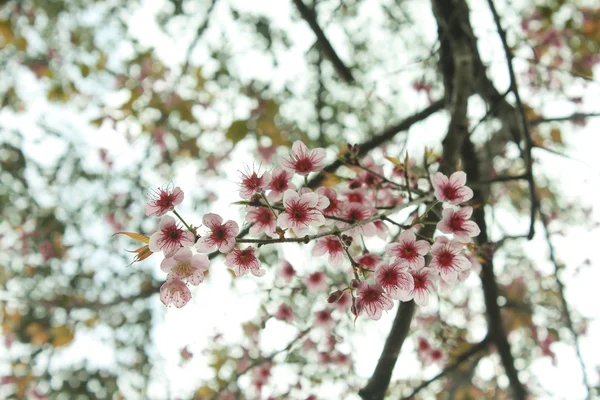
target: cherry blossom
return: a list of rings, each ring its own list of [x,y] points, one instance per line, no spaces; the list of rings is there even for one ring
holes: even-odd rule
[[[240,192],[239,190],[240,197],[244,199],[249,200],[256,194],[261,193],[268,188],[271,179],[271,175],[269,172],[265,172],[260,176],[254,169],[252,172],[248,171],[241,173]]]
[[[175,187],[174,189],[166,188],[159,188],[150,193],[151,199],[145,206],[145,212],[146,216],[152,216],[159,217],[174,209],[174,207],[180,204],[184,198],[184,194],[180,187]]]
[[[344,312],[349,309],[352,303],[351,295],[348,291],[344,291],[344,292],[340,298],[336,302],[332,304],[334,308],[335,308],[340,312]]]
[[[375,320],[379,320],[382,314],[382,310],[389,310],[393,308],[393,303],[387,296],[379,285],[372,285],[363,281],[358,284],[356,301],[355,303],[357,314],[357,316],[366,311],[369,318]]]
[[[416,270],[424,266],[424,256],[429,252],[430,244],[424,240],[417,240],[414,231],[410,230],[406,230],[400,234],[397,241],[386,246],[386,254],[391,257],[396,261],[402,261],[406,263],[410,269]]]
[[[315,312],[314,317],[315,315],[315,321],[314,323],[315,327],[319,327],[323,328],[327,330],[331,329],[335,325],[335,321],[331,316],[331,311],[329,310],[323,310]]]
[[[267,195],[267,199],[271,202],[276,202],[281,200],[285,191],[289,189],[294,190],[297,188],[291,181],[293,175],[291,172],[280,167],[276,167],[271,174],[271,180],[268,186],[270,190],[269,194]]]
[[[328,254],[330,264],[335,267],[339,266],[343,263],[344,257],[344,249],[338,237],[331,235],[319,239],[315,245],[312,250],[312,255],[316,256],[320,256]]]
[[[437,275],[429,268],[422,268],[415,271],[410,271],[414,281],[414,288],[406,296],[402,296],[400,300],[407,301],[414,299],[415,303],[420,306],[426,306],[429,301],[429,295],[434,294],[437,288]]]
[[[149,242],[149,250],[155,253],[162,251],[167,258],[173,256],[179,248],[193,245],[195,238],[193,234],[180,228],[173,217],[169,216],[163,216],[160,223],[158,231],[151,235]]]
[[[292,172],[294,172],[300,175],[306,176],[310,174],[310,172],[316,172],[320,171],[326,166],[324,161],[326,154],[325,150],[321,148],[315,148],[309,152],[307,146],[302,142],[298,140],[293,143],[292,147],[292,151],[289,157],[283,158],[280,161],[283,168]]]
[[[172,258],[166,258],[162,261],[160,266],[161,270],[177,277],[181,279],[186,278],[187,281],[193,285],[199,285],[204,279],[204,272],[208,269],[210,261],[206,255],[199,254],[193,255],[190,249],[186,247],[182,247],[176,252]]]
[[[169,275],[166,282],[161,286],[160,291],[160,298],[163,303],[167,306],[172,304],[179,308],[180,308],[187,304],[191,298],[191,293],[188,287],[180,278],[175,275]]]
[[[258,207],[250,209],[246,215],[245,220],[254,224],[250,227],[250,234],[253,236],[259,236],[263,233],[271,237],[278,237],[276,230],[277,226],[277,222],[274,214],[269,208],[265,207]]]
[[[315,191],[318,195],[327,197],[329,201],[329,205],[321,211],[326,216],[338,216],[342,209],[342,204],[337,196],[337,192],[330,188],[320,187]]]
[[[352,221],[362,221],[370,218],[377,214],[377,212],[374,208],[366,207],[358,203],[345,203],[342,211],[339,217]],[[367,237],[371,237],[377,235],[378,230],[373,222],[369,222],[347,232],[347,234],[355,237],[358,235],[362,234]],[[349,224],[341,221],[338,226],[342,227],[350,225]]]
[[[316,272],[309,275],[304,281],[310,293],[314,293],[328,290],[329,287],[326,281],[326,275],[322,272]]]
[[[436,242],[432,247],[432,258],[430,263],[430,267],[437,271],[440,275],[443,281],[450,285],[456,282],[459,272],[467,270],[470,268],[471,264],[463,253],[463,245],[458,242],[449,240],[445,237],[438,237]]]
[[[438,171],[432,178],[432,182],[435,197],[440,201],[446,201],[451,204],[456,205],[470,200],[473,196],[473,192],[470,188],[465,186],[466,182],[466,174],[461,171],[457,171],[450,176],[450,178]]]
[[[281,267],[278,272],[279,275],[283,277],[283,278],[286,283],[290,283],[293,278],[296,274],[296,272],[292,265],[288,261],[284,260],[283,261]]]
[[[462,242],[470,242],[472,237],[478,236],[480,232],[478,225],[473,221],[469,220],[473,211],[472,207],[468,206],[469,207],[463,207],[459,209],[451,208],[445,208],[442,212],[443,219],[437,224],[437,229],[446,234],[453,234],[456,240]]]
[[[320,199],[316,193],[305,193],[301,195],[292,190],[287,190],[284,194],[283,199],[283,203],[285,211],[280,214],[278,218],[278,225],[283,228],[290,228],[296,235],[301,236],[305,235],[311,226],[319,226],[325,224],[325,219],[323,215],[316,207],[319,203]],[[327,201],[327,197],[323,197],[323,202]]]
[[[286,304],[281,304],[273,315],[276,319],[282,320],[290,323],[293,322],[294,317],[292,308]]]
[[[381,263],[377,268],[375,275],[377,284],[381,286],[392,299],[398,300],[402,297],[405,297],[410,291],[414,289],[414,280],[412,275],[407,270],[406,264],[396,263],[393,264]]]
[[[248,247],[243,250],[239,249],[234,250],[226,256],[225,263],[228,267],[233,269],[236,276],[244,276],[250,272],[255,276],[260,277],[264,276],[266,272],[264,269],[261,269],[261,264],[256,255],[258,250],[254,247]]]
[[[360,256],[355,258],[355,261],[359,263],[361,267],[367,269],[371,270],[375,270],[377,265],[382,261],[381,256],[378,255],[373,253],[364,253],[364,254]]]
[[[197,251],[205,253],[213,251],[216,247],[222,253],[227,253],[232,250],[236,243],[236,236],[239,231],[238,223],[230,220],[223,224],[223,218],[216,214],[210,213],[203,216],[203,222],[210,230],[209,234],[200,238],[196,244]]]

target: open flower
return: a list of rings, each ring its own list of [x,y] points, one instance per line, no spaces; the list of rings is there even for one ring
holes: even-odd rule
[[[280,167],[276,167],[271,174],[271,180],[267,188],[271,190],[270,191],[267,197],[270,202],[277,202],[281,200],[285,191],[289,189],[295,190],[296,186],[291,182],[292,176],[293,178],[293,173]]]
[[[479,235],[480,230],[477,224],[473,221],[469,220],[473,211],[472,207],[468,206],[459,209],[447,208],[442,211],[443,218],[437,225],[437,229],[444,233],[453,234],[456,240],[460,242],[470,242],[472,237]]]
[[[429,301],[429,296],[435,293],[437,286],[437,275],[429,268],[422,268],[416,271],[410,271],[413,278],[414,284],[413,290],[402,296],[400,300],[407,301],[414,299],[415,303],[420,306],[426,306]]]
[[[172,304],[179,308],[180,308],[187,304],[191,298],[191,293],[188,287],[180,278],[175,275],[170,274],[168,277],[166,282],[161,286],[160,291],[160,298],[163,303],[167,306]]]
[[[249,200],[256,194],[261,193],[266,190],[271,180],[271,175],[268,171],[260,175],[254,170],[252,172],[248,171],[244,172],[241,172],[241,180],[239,184],[240,188],[239,194],[241,198]]]
[[[467,270],[471,267],[471,264],[463,253],[463,245],[458,242],[449,240],[445,237],[438,237],[436,242],[432,247],[432,258],[429,266],[438,272],[445,283],[451,285],[456,282],[459,272]]]
[[[283,168],[301,175],[306,176],[310,174],[310,172],[317,172],[321,170],[326,166],[324,161],[326,154],[325,150],[321,148],[317,148],[310,151],[304,143],[298,140],[293,143],[290,156],[281,159],[281,164]]]
[[[333,236],[326,236],[317,240],[317,242],[312,250],[312,255],[317,256],[321,256],[327,254],[329,255],[329,261],[331,265],[336,267],[341,265],[344,259],[344,249],[338,237],[331,235]]]
[[[238,223],[230,220],[223,224],[223,218],[216,214],[210,213],[203,216],[203,223],[210,229],[210,233],[200,238],[196,244],[196,249],[200,252],[212,252],[216,246],[221,253],[229,253],[236,243],[236,236],[239,231]]]
[[[285,211],[280,214],[278,218],[278,225],[283,228],[291,228],[296,235],[301,236],[307,233],[308,229],[312,226],[319,226],[325,224],[325,219],[322,213],[316,208],[319,203],[328,201],[326,197],[320,197],[315,193],[305,193],[301,195],[292,190],[287,190],[284,194],[283,199],[283,203]]]
[[[194,242],[195,237],[191,232],[181,229],[177,224],[174,218],[170,216],[163,216],[159,226],[159,230],[151,235],[149,242],[149,249],[154,253],[162,251],[167,258],[173,256],[177,250],[181,247],[191,246]]]
[[[345,203],[342,211],[339,217],[356,222],[366,220],[376,215],[377,211],[371,207],[367,207],[358,203]],[[346,232],[346,234],[355,237],[361,234],[367,237],[371,237],[378,234],[378,228],[373,222],[369,222]],[[342,227],[348,226],[349,224],[345,222],[339,222],[337,226]]]
[[[277,225],[275,216],[269,208],[265,207],[257,207],[250,210],[246,215],[246,221],[253,223],[252,227],[250,229],[250,234],[253,236],[258,236],[263,233],[264,233],[271,237],[279,237],[276,231]]]
[[[465,186],[466,182],[466,174],[461,171],[457,171],[450,176],[450,178],[438,171],[432,178],[432,182],[435,197],[440,201],[446,201],[451,204],[456,205],[470,200],[473,196],[473,192],[470,188]]]
[[[190,249],[186,247],[182,247],[176,252],[172,258],[165,258],[160,265],[161,270],[182,279],[184,278],[193,285],[198,285],[204,280],[204,272],[208,269],[210,261],[206,255],[197,254],[193,256]]]
[[[290,323],[293,322],[294,317],[292,308],[286,304],[281,304],[273,315],[276,319],[282,320]]]
[[[323,328],[326,330],[332,329],[335,324],[335,320],[332,318],[330,310],[324,309],[326,310],[321,310],[314,313],[315,319],[314,326]]]
[[[413,276],[409,273],[405,264],[395,263],[393,264],[381,263],[377,268],[375,276],[376,276],[376,281],[386,292],[392,299],[398,300],[403,297],[405,297],[410,291],[414,289],[414,281]]]
[[[174,209],[174,207],[182,202],[184,198],[184,193],[178,186],[173,189],[167,188],[159,188],[153,191],[150,195],[151,199],[145,206],[145,212],[146,216],[154,216],[159,217]]]
[[[283,278],[286,283],[290,283],[294,276],[296,276],[296,272],[292,265],[287,260],[283,260],[281,267],[278,271],[278,274]]]
[[[305,283],[310,293],[315,293],[321,291],[328,291],[329,287],[326,281],[326,275],[322,272],[316,272],[311,274],[305,279]]]
[[[264,269],[261,269],[261,264],[256,255],[257,251],[256,247],[248,247],[242,250],[238,249],[231,252],[226,256],[225,263],[228,267],[233,269],[236,276],[244,276],[250,272],[255,276],[260,277],[264,276],[266,272]]]
[[[318,195],[327,197],[329,201],[329,205],[321,211],[325,216],[338,216],[342,209],[342,203],[338,200],[336,191],[330,188],[323,187],[319,187],[316,191]]]
[[[424,240],[416,240],[416,234],[411,230],[406,230],[400,234],[397,241],[386,246],[386,254],[398,262],[401,261],[406,263],[410,269],[416,270],[424,266],[424,257],[428,252],[430,248],[430,244]]]
[[[368,317],[374,320],[379,320],[383,310],[389,310],[393,308],[393,302],[387,296],[379,285],[371,285],[363,281],[358,284],[357,296],[355,304],[356,308],[357,316],[366,311]]]

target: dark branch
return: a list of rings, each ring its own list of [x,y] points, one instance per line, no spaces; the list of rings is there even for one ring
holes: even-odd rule
[[[441,378],[454,371],[465,362],[472,358],[471,357],[484,350],[488,347],[491,341],[487,335],[482,341],[474,345],[468,350],[460,354],[452,363],[448,365],[439,373],[430,379],[421,383],[420,385],[415,388],[411,394],[403,398],[403,400],[407,400],[412,399],[422,390]]]
[[[501,24],[499,15],[495,7],[493,0],[488,0],[489,7],[493,15],[494,20],[505,51],[510,79],[510,87],[514,93],[517,106],[520,115],[525,145],[523,156],[526,166],[527,179],[529,183],[530,199],[531,203],[530,212],[530,228],[528,238],[532,239],[535,232],[534,226],[538,201],[535,189],[535,184],[533,174],[533,168],[532,151],[533,145],[525,110],[519,93],[518,84],[513,66],[513,55],[507,41],[506,32]]]
[[[317,46],[323,54],[333,65],[337,73],[348,83],[354,83],[355,80],[349,68],[343,63],[322,30],[317,21],[317,18],[314,12],[304,4],[302,0],[294,0],[294,3],[298,9],[303,19],[307,22],[317,38]]]
[[[542,117],[538,118],[528,121],[529,125],[535,126],[543,123],[554,122],[572,122],[583,121],[588,118],[596,117],[600,117],[600,113],[595,113],[574,113],[568,116],[558,117]]]

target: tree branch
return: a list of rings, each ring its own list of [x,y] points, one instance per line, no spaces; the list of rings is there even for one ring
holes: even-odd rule
[[[343,63],[322,30],[317,21],[316,14],[304,4],[302,0],[293,0],[302,17],[308,24],[313,31],[317,38],[317,46],[323,54],[333,65],[336,71],[344,81],[350,84],[356,82],[349,68]]]

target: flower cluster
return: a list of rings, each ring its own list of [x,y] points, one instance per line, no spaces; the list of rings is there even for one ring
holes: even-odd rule
[[[391,157],[385,157],[394,163],[394,168],[387,179],[383,165],[379,165],[369,156],[359,160],[360,149],[355,145],[342,152],[340,158],[356,174],[335,186],[328,184],[315,188],[308,184],[308,176],[325,168],[326,151],[319,148],[310,150],[300,141],[296,141],[289,156],[281,159],[280,165],[265,171],[245,169],[239,182],[240,205],[244,206],[252,238],[237,237],[241,229],[235,221],[226,221],[219,215],[210,212],[202,217],[203,230],[187,224],[174,209],[183,201],[184,193],[179,187],[157,189],[145,209],[148,216],[162,217],[158,229],[148,240],[148,251],[165,255],[160,267],[168,275],[159,292],[164,305],[184,306],[191,298],[190,286],[202,283],[210,262],[206,253],[224,253],[225,264],[239,277],[249,274],[262,278],[266,272],[261,265],[258,248],[249,244],[263,245],[288,242],[304,244],[314,241],[312,256],[326,256],[331,267],[340,268],[346,262],[350,264],[348,281],[334,283],[339,289],[330,294],[328,301],[341,312],[349,308],[357,317],[364,313],[371,319],[379,319],[383,311],[393,309],[393,300],[412,301],[424,307],[440,285],[449,286],[466,277],[474,259],[473,253],[465,251],[472,238],[479,234],[479,228],[471,218],[474,209],[469,206],[459,207],[473,197],[473,191],[466,186],[466,173],[458,171],[448,177],[440,172],[434,174],[430,183],[430,192],[421,190],[416,161],[406,157],[403,163]],[[332,286],[325,271],[316,271],[301,279],[308,291],[315,294],[328,291]],[[365,238],[388,239],[391,226],[399,226],[400,230],[393,241],[386,245],[384,254],[369,253],[361,244]],[[418,207],[413,213],[412,223],[403,225],[392,220],[396,212],[411,205],[422,206],[427,209],[420,216]],[[315,326],[332,327],[331,310],[324,309],[315,313]],[[289,322],[293,321],[294,311],[289,305],[281,304],[274,314],[275,318]],[[284,262],[280,274],[287,284],[296,277],[296,271],[289,262]],[[425,238],[420,229],[426,223],[436,224],[437,233]],[[426,217],[429,212],[440,216],[436,223]],[[179,224],[168,212],[173,212],[183,225]]]

